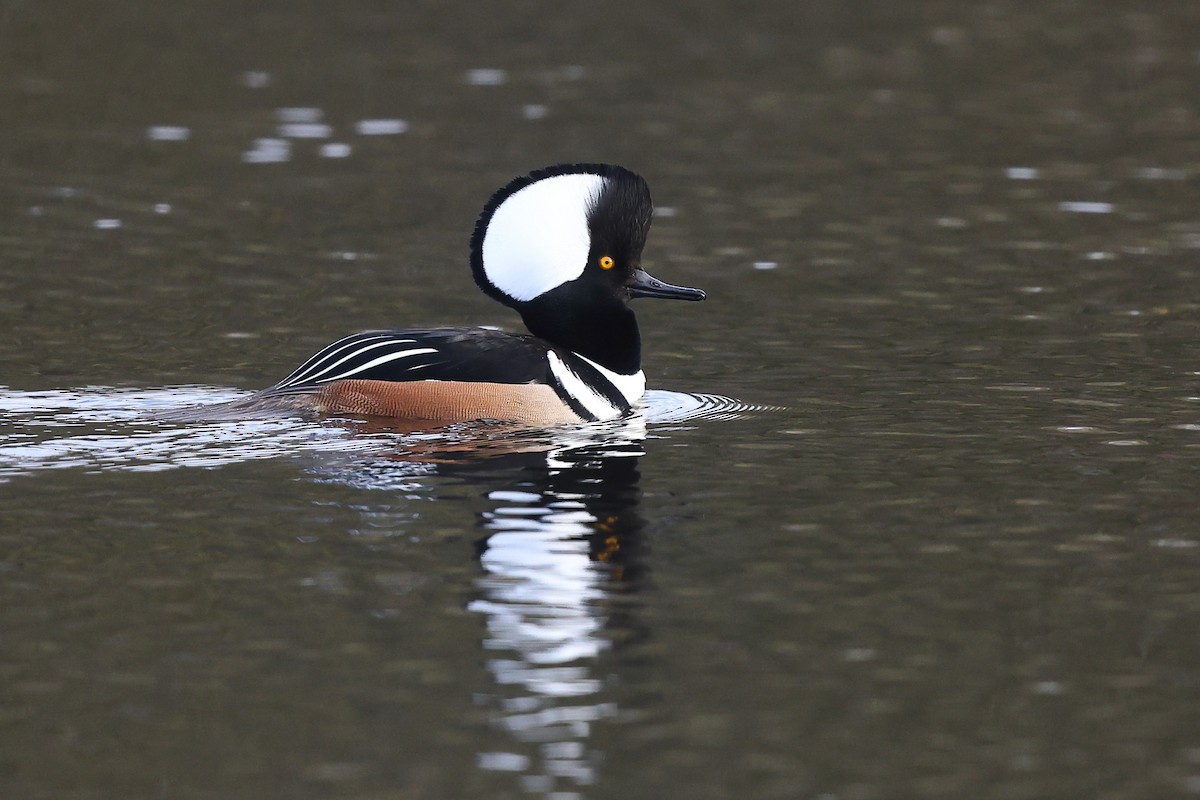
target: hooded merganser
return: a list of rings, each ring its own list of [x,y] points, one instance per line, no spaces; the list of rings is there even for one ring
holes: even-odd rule
[[[640,176],[618,165],[572,164],[547,167],[514,180],[490,197],[472,234],[470,262],[476,283],[487,295],[519,312],[532,337],[483,328],[453,328],[363,332],[327,345],[279,383],[248,399],[253,403],[278,404],[323,412],[426,420],[450,423],[484,419],[546,425],[614,419],[630,411],[645,393],[639,328],[627,301],[638,296],[702,301],[704,291],[663,283],[643,271],[639,262],[651,222],[652,204],[648,186]]]

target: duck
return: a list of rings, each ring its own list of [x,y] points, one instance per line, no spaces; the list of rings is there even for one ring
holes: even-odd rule
[[[615,420],[638,409],[646,388],[639,326],[628,301],[638,297],[703,301],[704,290],[662,282],[645,271],[641,260],[654,209],[647,181],[633,171],[614,164],[574,163],[548,166],[517,177],[491,195],[478,218],[470,240],[470,266],[476,284],[486,295],[519,313],[528,334],[516,334],[489,327],[456,327],[366,331],[348,336],[326,346],[277,383],[249,398],[248,406],[272,405],[327,415],[413,420],[441,424],[493,421],[542,427]]]

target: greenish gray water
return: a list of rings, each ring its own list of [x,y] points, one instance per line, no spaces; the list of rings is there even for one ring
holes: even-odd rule
[[[978,2],[556,5],[210,3],[189,8],[138,2],[0,4],[0,795],[17,798],[610,798],[1169,797],[1200,794],[1200,393],[1197,389],[1200,9],[1183,3]],[[302,421],[162,426],[143,412],[267,386],[328,340],[361,328],[518,322],[472,286],[465,241],[482,201],[508,178],[546,164],[577,159],[621,162],[647,176],[659,207],[646,258],[656,276],[709,291],[704,305],[639,303],[652,401],[646,420],[552,441],[509,440],[469,428],[441,438]],[[708,393],[784,410],[738,414],[683,393]]]

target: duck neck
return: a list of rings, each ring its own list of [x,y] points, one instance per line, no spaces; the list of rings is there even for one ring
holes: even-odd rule
[[[635,315],[626,304],[614,298],[609,298],[607,302],[587,302],[565,303],[560,299],[556,300],[551,293],[526,304],[521,313],[526,326],[532,334],[552,344],[585,357],[607,369],[623,375],[632,375],[639,372],[641,351],[640,334]]]

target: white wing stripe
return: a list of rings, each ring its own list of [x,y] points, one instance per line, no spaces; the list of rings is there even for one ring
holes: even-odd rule
[[[312,356],[299,367],[276,385],[281,386],[301,382],[331,359],[349,348],[360,346],[367,342],[383,340],[389,338],[385,333],[375,335],[355,335],[331,344],[321,351]]]
[[[325,362],[316,366],[307,373],[297,380],[305,382],[324,382],[317,379],[335,369],[346,362],[374,349],[402,343],[415,343],[412,339],[386,339],[356,349],[336,361],[325,366]],[[406,350],[402,352],[412,352]],[[325,369],[320,369],[323,365]]]
[[[345,378],[376,366],[403,358],[422,354],[439,352],[434,348],[418,348],[382,356],[348,371],[314,381],[316,383],[322,383]]]

